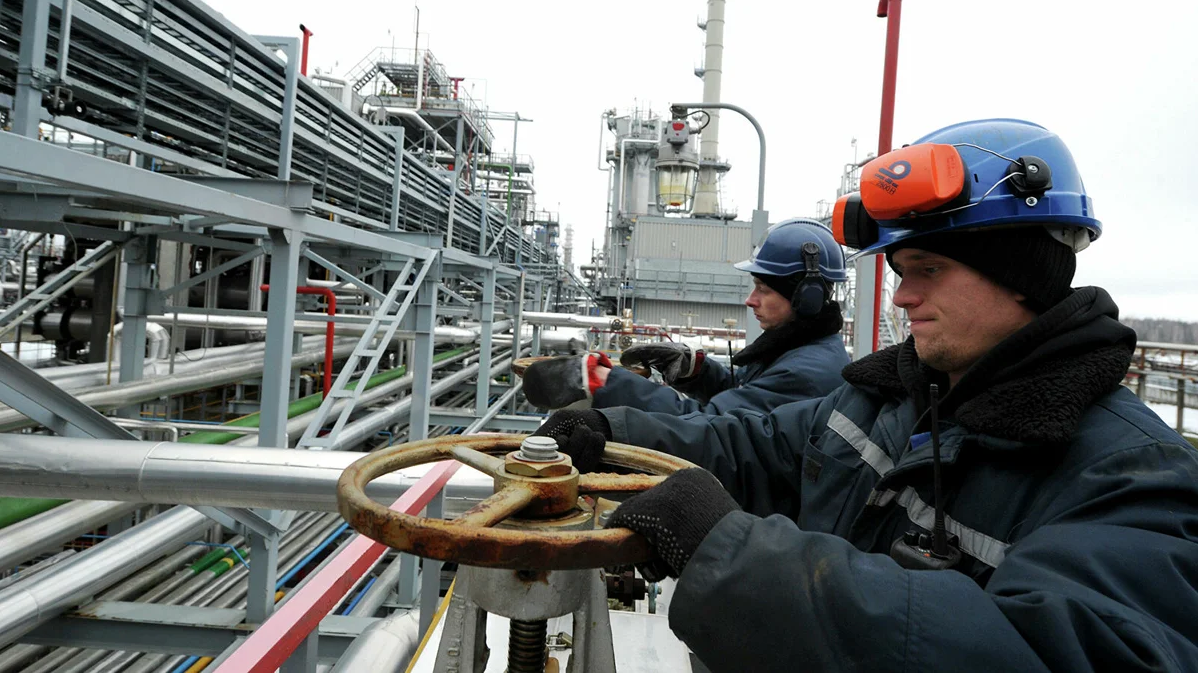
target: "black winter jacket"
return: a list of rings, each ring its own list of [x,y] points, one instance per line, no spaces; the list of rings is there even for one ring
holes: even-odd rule
[[[676,417],[624,409],[605,409],[615,440],[677,454],[713,471],[746,511],[729,514],[709,533],[682,574],[670,610],[671,627],[713,671],[1198,671],[1198,452],[1120,384],[1134,346],[1134,333],[1117,322],[1117,307],[1101,288],[1082,288],[995,348],[972,368],[941,403],[941,442],[948,530],[959,538],[964,560],[952,571],[918,571],[901,568],[889,555],[892,544],[910,529],[929,531],[932,523],[931,448],[925,437],[926,386],[942,376],[920,364],[910,340],[845,367],[846,384],[825,399],[785,405],[768,414],[744,412]]]

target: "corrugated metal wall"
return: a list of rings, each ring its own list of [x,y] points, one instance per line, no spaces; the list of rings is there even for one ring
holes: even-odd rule
[[[653,324],[686,325],[685,313],[695,313],[692,324],[696,326],[722,327],[724,318],[734,318],[738,321],[737,326],[743,329],[747,313],[746,307],[739,304],[716,304],[692,302],[676,302],[657,300],[637,299],[634,309],[634,321],[643,324]]]
[[[649,220],[643,217],[635,226],[630,257],[641,258],[693,261],[736,262],[748,258],[750,249],[751,231],[748,225],[741,223],[711,223],[680,220]]]

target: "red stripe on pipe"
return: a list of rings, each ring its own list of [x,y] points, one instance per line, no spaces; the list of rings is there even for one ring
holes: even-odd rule
[[[277,670],[318,626],[321,620],[331,612],[378,558],[386,551],[386,546],[358,534],[349,544],[344,546],[320,573],[314,576],[265,622],[216,669],[216,673],[269,673]],[[461,465],[454,460],[439,463],[391,505],[391,509],[408,514],[418,514],[444,486]]]

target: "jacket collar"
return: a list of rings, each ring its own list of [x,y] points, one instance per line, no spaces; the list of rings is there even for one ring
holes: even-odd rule
[[[941,402],[941,418],[954,420],[968,430],[1001,440],[1037,444],[1065,443],[1072,437],[1086,408],[1099,398],[1117,388],[1127,371],[1135,344],[1135,332],[1117,322],[1118,309],[1104,289],[1083,287],[991,350],[975,364]],[[944,385],[946,377],[919,361],[912,339],[848,364],[841,374],[853,386],[870,387],[887,396],[912,397],[920,414],[927,405],[927,384],[934,382]],[[1007,443],[994,441],[995,449]]]

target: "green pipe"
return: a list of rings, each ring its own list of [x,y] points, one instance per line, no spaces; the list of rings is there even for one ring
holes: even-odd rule
[[[190,566],[190,570],[195,574],[207,569],[230,553],[226,548],[215,548],[203,556]]]
[[[182,443],[224,444],[245,435],[238,433],[222,432],[216,430],[198,432],[179,438]],[[316,393],[296,400],[288,406],[287,417],[291,418],[318,409],[323,399],[323,393]],[[406,367],[402,366],[375,375],[368,379],[366,386],[367,390],[401,377],[406,374]],[[258,427],[260,422],[260,413],[256,412],[223,424],[224,425],[238,427]],[[461,348],[434,355],[434,362],[439,362],[445,359],[464,353],[467,349]],[[347,385],[351,389],[356,388],[358,380]]]
[[[213,574],[213,579],[220,576],[241,562],[233,555],[229,553],[207,570]],[[238,550],[242,559],[248,560],[250,553],[249,548],[242,548]]]
[[[0,528],[2,528],[30,517],[47,511],[69,501],[64,499],[18,498],[0,498]]]

